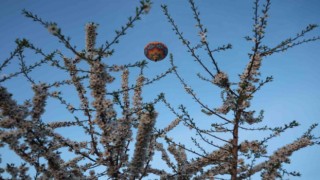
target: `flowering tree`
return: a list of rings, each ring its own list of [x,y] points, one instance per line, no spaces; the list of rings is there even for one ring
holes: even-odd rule
[[[0,65],[1,73],[14,58],[19,60],[20,70],[0,78],[1,84],[21,74],[32,86],[34,97],[19,105],[4,86],[0,84],[0,132],[1,146],[7,146],[26,162],[19,166],[8,164],[0,169],[0,173],[5,173],[13,179],[50,179],[97,179],[101,177],[112,179],[141,179],[151,174],[157,175],[162,179],[223,179],[227,174],[233,179],[250,179],[255,173],[260,173],[263,179],[273,179],[287,175],[299,176],[298,172],[287,172],[281,165],[290,162],[289,158],[292,153],[306,147],[319,144],[319,137],[313,136],[312,131],[318,124],[313,125],[295,141],[280,148],[272,153],[268,152],[267,142],[289,129],[298,126],[298,122],[294,121],[282,127],[258,127],[257,124],[263,120],[263,110],[258,116],[254,116],[255,111],[249,109],[250,103],[256,92],[266,84],[272,81],[272,77],[260,78],[261,61],[266,57],[308,42],[319,40],[320,37],[302,39],[304,35],[316,28],[316,25],[310,25],[294,37],[289,38],[272,47],[266,46],[263,42],[271,0],[267,0],[260,10],[259,0],[255,0],[253,34],[245,39],[254,43],[250,54],[248,64],[237,82],[230,82],[228,74],[220,68],[213,54],[231,48],[230,43],[212,50],[207,39],[207,30],[201,22],[198,10],[193,0],[189,0],[199,31],[200,41],[195,47],[185,38],[169,13],[168,7],[163,4],[162,9],[173,29],[190,54],[208,76],[198,75],[200,79],[220,88],[223,102],[222,107],[212,108],[201,100],[178,72],[178,68],[174,64],[174,57],[170,55],[171,67],[165,72],[153,78],[144,77],[146,61],[118,66],[105,64],[105,60],[113,54],[113,45],[119,41],[141,16],[149,12],[151,4],[150,0],[142,0],[133,17],[129,17],[127,23],[117,31],[113,39],[100,46],[96,46],[97,24],[89,22],[86,26],[86,44],[84,50],[78,50],[62,32],[56,23],[47,22],[30,12],[23,10],[24,15],[41,24],[69,50],[74,54],[72,58],[58,50],[46,53],[25,39],[18,39],[16,49]],[[205,114],[220,119],[210,124],[210,128],[202,129],[188,112],[186,105],[181,105],[177,111],[162,93],[151,102],[144,102],[142,88],[157,81],[171,73],[175,74],[187,93],[201,106],[201,111]],[[47,122],[42,117],[46,109],[47,100],[57,100],[75,117],[67,121]],[[29,74],[44,64],[49,64],[54,68],[68,73],[69,78],[56,80],[52,83],[44,82],[39,83]],[[168,135],[180,122],[196,132],[193,141],[198,150],[176,141]],[[163,103],[176,117],[164,130],[156,128],[157,111],[154,105]],[[268,131],[272,133],[261,140],[239,140],[239,130],[256,131]],[[73,140],[57,132],[60,128],[78,127],[87,135],[86,139]],[[61,91],[66,86],[74,86],[80,104],[70,103]],[[43,59],[31,65],[26,65],[24,53],[26,49],[31,50],[43,57]],[[162,160],[167,164],[167,168],[150,166],[155,152],[160,152]],[[209,68],[197,54],[198,49],[205,49],[214,68]],[[115,75],[122,72],[120,87],[114,91],[109,87],[116,82]],[[129,79],[130,73],[136,69],[140,72],[134,84],[130,85]],[[216,149],[209,152],[199,140],[200,140]],[[31,176],[28,171],[30,166],[35,169],[35,174]],[[65,159],[61,156],[66,153],[71,158]],[[189,158],[192,154],[197,158]]]

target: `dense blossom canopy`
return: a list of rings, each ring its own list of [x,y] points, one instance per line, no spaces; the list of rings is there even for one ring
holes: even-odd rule
[[[191,57],[183,60],[183,66],[190,58],[197,66],[190,68],[202,71],[196,76],[221,94],[221,99],[212,103],[211,99],[203,100],[181,72],[181,67],[176,66],[174,54],[170,54],[165,71],[150,78],[146,72],[155,70],[147,67],[148,62],[144,60],[135,63],[115,64],[109,59],[115,52],[114,47],[133,25],[152,9],[150,0],[141,0],[140,6],[136,8],[135,15],[129,18],[125,25],[115,32],[114,38],[98,46],[98,24],[90,22],[85,25],[85,44],[82,49],[72,44],[70,38],[64,35],[57,23],[47,22],[31,12],[24,10],[23,15],[39,23],[69,51],[68,53],[56,48],[50,53],[46,53],[26,39],[16,39],[16,47],[6,60],[0,62],[0,75],[7,68],[8,64],[18,62],[19,68],[9,75],[0,76],[0,147],[9,149],[25,162],[20,165],[12,164],[0,165],[0,179],[88,179],[92,180],[103,179],[147,179],[152,176],[162,180],[210,179],[252,179],[259,175],[265,180],[272,180],[289,176],[300,176],[298,172],[288,172],[283,165],[290,163],[291,154],[304,148],[320,144],[319,138],[312,133],[318,124],[313,124],[303,133],[296,135],[296,139],[276,149],[268,146],[270,141],[300,124],[295,121],[276,127],[259,125],[264,119],[264,110],[257,114],[252,108],[253,100],[257,92],[273,80],[272,76],[264,78],[261,74],[261,70],[267,57],[308,42],[319,40],[320,37],[302,39],[318,26],[311,24],[293,37],[284,40],[273,46],[266,45],[264,40],[271,0],[254,0],[252,35],[244,38],[253,45],[245,60],[244,70],[238,73],[237,79],[233,78],[221,64],[216,53],[232,49],[232,44],[223,45],[214,49],[209,42],[209,32],[202,23],[199,10],[196,6],[194,0],[188,0],[196,24],[197,42],[190,42],[179,28],[166,5],[160,7],[178,39]],[[191,108],[195,112],[200,112],[194,118],[192,113],[188,113],[188,105],[182,104],[177,107],[171,104],[175,99],[170,99],[163,93],[146,101],[146,86],[153,85],[163,78],[167,78],[168,73],[174,75],[186,96],[190,96],[195,103]],[[33,95],[24,102],[17,101],[5,83],[19,75],[28,82]],[[152,61],[160,61],[168,55],[168,49],[165,44],[158,42],[151,42],[144,49],[145,56]],[[46,82],[39,82],[32,72],[44,65],[65,74],[64,79],[49,77]],[[48,104],[56,100],[70,116],[59,121],[48,119],[44,114],[49,111],[57,115],[55,108],[48,108]],[[181,127],[186,129],[179,136],[190,136],[191,145],[179,140],[171,134]],[[31,51],[42,58],[29,66],[25,56],[26,50]],[[69,128],[75,128],[82,133],[82,137],[70,138]],[[164,109],[174,117],[168,121],[160,116]],[[243,131],[254,134],[250,139],[242,139]],[[264,132],[265,136],[254,136],[260,132]],[[74,96],[77,101],[73,101],[68,95]],[[158,126],[157,122],[164,123],[163,127]],[[170,78],[170,83],[176,82]],[[160,110],[159,105],[165,107]]]

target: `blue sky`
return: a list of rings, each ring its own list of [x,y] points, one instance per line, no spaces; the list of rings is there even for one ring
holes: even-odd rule
[[[127,17],[134,14],[135,6],[139,5],[139,1],[119,0],[112,0],[80,1],[76,0],[36,1],[1,0],[0,5],[0,22],[1,26],[0,37],[0,60],[3,61],[15,47],[15,38],[25,38],[48,52],[58,48],[69,54],[48,31],[40,25],[21,15],[21,10],[26,9],[49,21],[57,22],[63,33],[71,37],[71,42],[79,48],[84,48],[84,27],[87,22],[95,22],[99,24],[97,45],[115,37],[114,31],[126,22]],[[301,126],[284,134],[279,138],[271,142],[270,149],[274,150],[282,144],[289,143],[299,136],[313,123],[319,122],[320,113],[319,108],[320,95],[319,91],[320,85],[320,42],[312,42],[292,49],[284,53],[274,55],[263,60],[262,77],[273,75],[275,80],[270,84],[265,86],[256,96],[252,102],[252,109],[265,109],[265,124],[277,126],[295,120],[301,122]],[[155,2],[149,14],[136,23],[135,27],[129,30],[127,35],[120,39],[120,44],[114,46],[115,54],[105,62],[109,64],[115,64],[132,63],[144,59],[143,48],[149,41],[160,41],[166,44],[173,55],[178,70],[187,82],[194,88],[201,99],[209,105],[216,106],[220,104],[219,90],[196,78],[196,72],[204,73],[188,54],[185,48],[175,35],[160,8],[160,4],[167,4],[172,16],[187,39],[196,45],[199,41],[198,31],[187,0],[160,0]],[[225,52],[214,54],[221,69],[229,74],[232,81],[237,81],[237,74],[241,73],[248,61],[247,54],[251,48],[252,44],[244,40],[244,36],[251,35],[253,1],[210,0],[212,1],[196,1],[201,13],[202,22],[208,28],[208,40],[212,48],[231,42],[233,49]],[[272,46],[287,38],[292,37],[310,23],[320,24],[320,0],[286,0],[278,1],[274,0],[271,5],[269,24],[266,35],[265,44]],[[207,118],[203,116],[198,105],[188,96],[184,94],[182,86],[175,76],[171,75],[145,89],[145,101],[151,100],[163,91],[174,107],[184,103],[193,117],[203,126],[208,125],[217,119],[213,118]],[[320,162],[319,147],[310,147],[294,154],[288,170],[299,170],[303,175],[301,179],[313,179],[319,176],[320,167],[316,162]],[[4,84],[13,93],[15,98],[20,102],[27,98],[32,94],[28,84],[21,77]],[[151,77],[164,71],[170,67],[169,58],[157,63],[150,62],[145,74]],[[44,66],[32,75],[36,80],[53,79],[58,79],[65,76],[54,71],[48,71]],[[167,110],[159,106],[158,110],[160,114],[157,123],[158,128],[164,127],[175,117]],[[51,103],[47,106],[55,111],[48,110],[44,117],[51,120],[65,117],[62,108],[59,112],[58,104]],[[182,141],[186,141],[185,128],[179,127],[172,135]],[[26,55],[30,62],[41,58],[30,53]],[[317,29],[306,37],[320,36],[320,29]],[[200,51],[199,55],[212,67],[205,53]],[[18,67],[14,63],[8,67],[6,74]],[[243,137],[261,137],[257,134],[243,133]],[[6,152],[0,148],[4,161]],[[318,127],[316,135],[320,135]]]

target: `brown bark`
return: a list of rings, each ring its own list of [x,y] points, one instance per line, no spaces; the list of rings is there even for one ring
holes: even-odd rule
[[[235,116],[234,123],[233,133],[232,148],[231,152],[232,154],[233,160],[232,158],[230,174],[231,174],[231,180],[237,180],[237,175],[238,157],[238,152],[239,148],[238,143],[238,137],[239,123],[242,112],[242,110],[240,109],[238,109]],[[241,104],[243,100],[242,101],[241,95],[240,97],[237,104]]]

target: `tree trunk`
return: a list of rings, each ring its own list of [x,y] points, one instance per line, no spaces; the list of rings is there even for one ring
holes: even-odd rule
[[[232,158],[230,174],[231,174],[231,180],[237,180],[237,175],[238,157],[238,148],[239,150],[238,141],[238,135],[239,123],[241,115],[241,110],[238,110],[235,117],[234,123],[233,133],[232,148],[231,153],[233,158]]]

